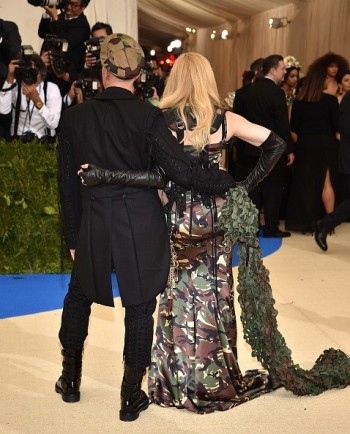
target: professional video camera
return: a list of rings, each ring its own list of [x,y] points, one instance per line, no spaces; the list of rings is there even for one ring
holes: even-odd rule
[[[49,51],[51,56],[52,60],[51,64],[56,72],[60,74],[68,71],[70,63],[65,57],[68,50],[69,45],[67,40],[58,38],[57,35],[47,34],[44,41],[44,50]]]
[[[30,85],[34,84],[37,80],[38,70],[32,67],[32,57],[34,53],[32,46],[28,45],[21,45],[21,58],[17,62],[18,66],[19,67],[15,68],[14,74],[15,78],[18,83],[24,83]]]
[[[68,4],[68,0],[27,0],[28,3],[36,7],[42,7],[47,6],[49,7],[56,6],[57,9],[61,9],[65,8],[66,4],[67,2]]]
[[[104,38],[100,37],[93,37],[86,41],[85,40],[86,52],[89,53],[96,58],[96,62],[95,67],[100,65],[100,60],[101,42],[102,42]]]
[[[139,87],[141,91],[143,98],[150,98],[154,95],[154,91],[153,87],[155,86],[156,77],[153,71],[152,63],[151,62],[147,62],[143,68],[142,70]]]
[[[90,98],[91,98],[99,92],[99,82],[97,79],[89,78],[84,78],[76,81],[75,80],[75,84],[74,84],[76,88],[80,88],[82,90],[83,96],[84,101]]]

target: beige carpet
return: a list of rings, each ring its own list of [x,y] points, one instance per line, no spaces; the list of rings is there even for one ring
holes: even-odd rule
[[[84,358],[81,402],[74,404],[65,404],[54,391],[54,383],[60,372],[60,349],[57,337],[61,311],[57,311],[0,320],[0,434],[98,433],[102,434],[117,433],[202,433],[269,433],[273,434],[296,433],[350,433],[350,387],[342,390],[333,390],[316,397],[297,397],[281,389],[228,411],[205,415],[197,415],[182,410],[166,409],[153,405],[134,423],[123,423],[118,420],[119,397],[122,368],[121,356],[123,335],[122,320],[122,310],[118,300],[116,309],[94,306]],[[330,347],[339,348],[350,355],[350,223],[336,228],[336,234],[329,238],[329,251],[323,254],[315,244],[311,236],[293,234],[292,238],[284,240],[282,249],[263,260],[268,268],[279,314],[278,319],[280,329],[293,353],[293,360],[305,368],[310,368],[323,350]],[[260,366],[251,356],[249,347],[240,339],[238,348],[240,364],[243,370]]]

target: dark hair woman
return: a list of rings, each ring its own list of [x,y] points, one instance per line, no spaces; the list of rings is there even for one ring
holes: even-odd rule
[[[336,137],[338,130],[339,105],[335,96],[325,93],[325,79],[328,72],[319,65],[310,69],[297,96],[294,101],[291,113],[291,131],[296,140],[294,171],[288,205],[286,220],[287,229],[304,233],[312,232],[312,224],[326,213],[332,212],[334,208],[335,198],[334,188],[337,176],[337,166],[338,144]]]

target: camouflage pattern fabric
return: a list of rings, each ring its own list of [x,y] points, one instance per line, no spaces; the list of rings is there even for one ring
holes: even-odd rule
[[[145,63],[144,53],[137,41],[128,35],[119,33],[107,36],[101,43],[101,52],[100,54],[101,62],[112,74],[121,79],[130,79],[136,77],[140,72]]]
[[[152,353],[152,362],[149,374],[149,391],[151,400],[159,405],[183,408],[198,413],[207,413],[217,410],[226,410],[269,391],[267,374],[255,371],[242,375],[237,362],[236,337],[237,328],[234,307],[232,268],[232,251],[225,250],[222,231],[214,232],[214,211],[216,207],[219,216],[224,202],[223,198],[216,198],[215,206],[205,206],[200,197],[191,198],[191,193],[186,192],[186,210],[183,217],[179,217],[174,209],[172,214],[173,234],[172,238],[179,263],[176,288],[166,288],[160,299],[155,344]]]

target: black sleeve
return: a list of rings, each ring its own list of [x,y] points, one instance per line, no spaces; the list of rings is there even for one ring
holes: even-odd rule
[[[341,141],[345,143],[350,143],[350,93],[344,96],[340,104],[340,115],[339,113],[340,119],[340,127]]]
[[[165,121],[161,113],[154,120],[150,133],[149,139],[151,142],[151,153],[153,158],[160,167],[162,167],[168,178],[177,184],[187,189],[193,188],[198,192],[218,194],[223,194],[231,188],[235,186],[235,181],[228,172],[219,169],[218,165],[208,168],[203,168],[196,162],[192,161],[185,153],[182,145],[179,144],[166,125]]]
[[[12,22],[3,22],[3,30],[4,34],[2,36],[3,40],[2,41],[2,50],[5,54],[6,62],[8,62],[14,59],[17,59],[21,51],[21,37],[18,28],[16,24]]]
[[[275,123],[276,127],[274,132],[280,136],[287,144],[287,153],[293,152],[294,146],[291,136],[290,129],[287,104],[286,103],[285,95],[282,89],[278,88],[276,93],[276,97],[274,109],[274,113]]]
[[[80,180],[77,174],[72,144],[69,139],[69,129],[62,121],[59,138],[58,153],[58,184],[60,199],[60,205],[61,217],[64,230],[65,238],[68,248],[72,249],[76,248],[77,237],[81,218],[81,207],[80,184]]]
[[[246,117],[245,110],[244,98],[246,91],[246,89],[240,88],[236,91],[233,103],[233,107],[232,111],[235,113],[244,117]]]
[[[338,101],[336,97],[333,97],[331,101],[330,108],[331,123],[333,131],[336,133],[337,132],[339,132],[339,105]]]
[[[43,39],[47,36],[46,35],[51,33],[50,28],[51,23],[51,19],[49,18],[41,18],[41,20],[39,24],[38,33],[39,37]]]
[[[298,101],[296,99],[293,103],[291,111],[291,131],[297,133],[298,135],[300,128],[300,105]]]
[[[16,24],[12,22],[0,20],[0,26],[2,29],[2,39],[0,42],[0,88],[2,88],[8,72],[8,65],[10,61],[18,58],[20,54],[21,48],[21,38]]]

